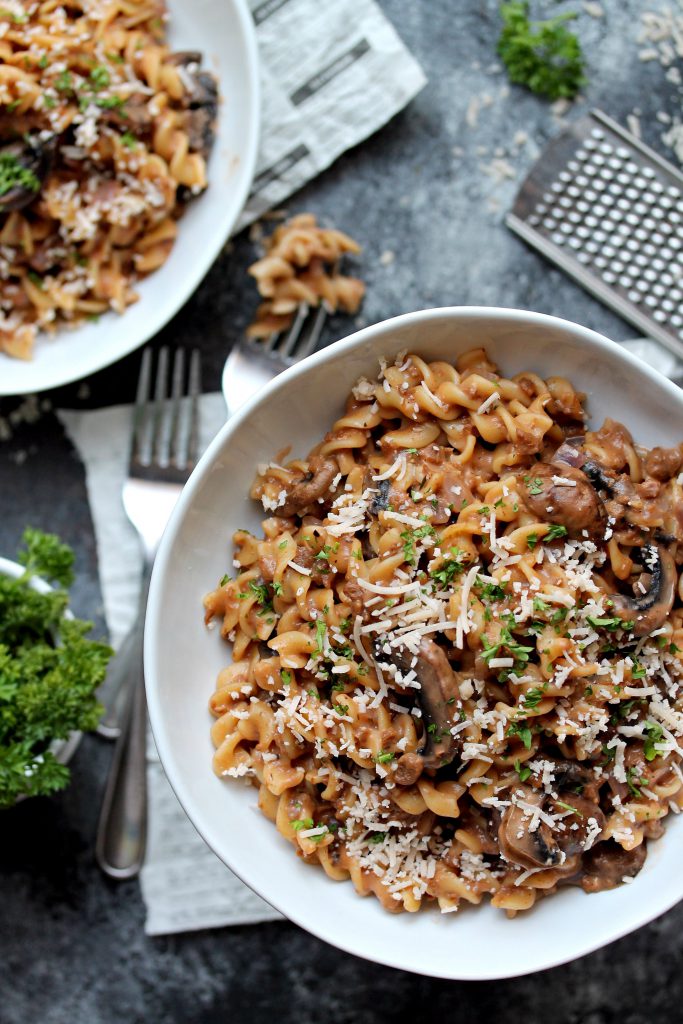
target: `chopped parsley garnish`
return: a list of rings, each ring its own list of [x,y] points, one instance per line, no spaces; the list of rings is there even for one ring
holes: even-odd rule
[[[555,803],[557,806],[562,808],[572,813],[581,818],[583,818],[583,814],[576,807],[572,805],[556,799]]]
[[[135,149],[138,143],[138,141],[135,135],[129,131],[125,131],[121,136],[121,142],[124,147],[130,150]]]
[[[566,27],[566,23],[576,17],[575,13],[565,12],[543,21],[529,21],[529,3],[518,0],[509,0],[501,5],[500,11],[503,21],[503,28],[498,41],[497,51],[506,67],[511,82],[524,86],[533,92],[544,96],[553,101],[562,98],[573,98],[585,82],[583,56],[579,39]]]
[[[4,195],[16,187],[20,187],[24,190],[37,193],[40,189],[40,182],[35,173],[21,164],[15,155],[7,153],[0,153],[0,196]]]
[[[395,756],[393,752],[388,752],[381,750],[374,759],[376,763],[381,764],[386,764],[392,762]]]
[[[646,737],[643,748],[645,757],[648,762],[652,761],[662,753],[656,747],[662,740],[664,736],[662,726],[658,723],[651,721],[645,722],[644,731]]]
[[[384,841],[386,833],[379,832],[374,834],[368,838],[368,843],[372,845],[378,845]]]
[[[326,627],[325,622],[320,619],[316,620],[316,649],[315,653],[322,657],[324,652],[324,648],[326,632]]]
[[[43,278],[39,274],[32,270],[28,270],[27,275],[28,279],[38,288],[43,291],[44,285]]]
[[[283,549],[287,547],[288,541],[285,539],[278,543],[278,548],[282,550]]]
[[[601,628],[612,631],[620,629],[629,630],[634,626],[634,621],[625,621],[617,617],[601,617],[587,616],[588,623],[595,628]]]
[[[348,713],[349,705],[335,704],[334,709],[340,716],[344,716]]]
[[[291,826],[296,832],[314,827],[314,823],[313,819],[309,818],[303,818],[301,819],[297,819],[289,822]]]
[[[219,585],[219,586],[223,587],[224,586],[229,582],[231,578],[228,574],[224,574],[221,578]]]
[[[527,646],[519,644],[512,636],[509,629],[506,626],[501,632],[499,642],[492,645],[485,635],[481,637],[484,650],[481,656],[488,662],[494,658],[503,646],[505,647],[511,656],[517,661],[525,663],[529,660],[529,654],[534,650],[534,646]]]
[[[564,525],[556,524],[552,524],[543,539],[548,542],[561,538],[567,535],[567,529]]]
[[[636,798],[640,798],[643,794],[638,786],[647,785],[647,780],[639,776],[637,770],[633,768],[629,768],[626,770],[627,784],[630,791]]]
[[[57,77],[54,84],[56,89],[60,92],[68,92],[73,91],[73,77],[70,71],[64,69]]]
[[[256,597],[258,603],[264,607],[269,604],[269,594],[267,584],[258,584],[255,580],[251,580],[248,585],[250,589]]]
[[[273,591],[276,596],[281,596],[283,592],[283,586],[281,582],[277,581],[273,581],[272,586]]]
[[[544,692],[541,688],[535,687],[530,689],[524,694],[523,699],[525,709],[533,709],[540,703],[544,696]]]
[[[442,589],[446,589],[452,581],[454,577],[462,572],[464,568],[459,556],[463,553],[456,547],[450,549],[452,557],[445,558],[440,565],[438,569],[433,570],[430,574],[431,578],[440,584]]]
[[[532,739],[532,730],[524,721],[518,721],[510,724],[507,730],[506,735],[509,737],[517,736],[521,741],[527,750],[531,749]]]
[[[532,773],[532,769],[527,765],[522,765],[518,759],[514,763],[514,767],[519,777],[521,783],[523,783],[528,780]]]
[[[292,675],[290,671],[285,669],[281,669],[280,674],[283,685],[288,686],[291,684],[292,679]]]
[[[106,88],[110,83],[110,74],[106,67],[98,64],[90,73],[89,79],[94,89],[98,90],[102,88]]]
[[[117,96],[112,96],[108,97],[98,97],[94,99],[94,103],[102,109],[117,109],[122,108],[126,101],[124,98]],[[123,113],[122,111],[122,116],[126,116]]]
[[[506,595],[506,585],[503,583],[496,583],[486,582],[478,576],[475,579],[475,586],[481,588],[479,596],[481,601],[485,603],[504,599]]]
[[[527,546],[530,550],[534,550],[537,545],[538,541],[538,534],[534,532],[527,535]]]
[[[548,609],[549,605],[545,601],[538,597],[534,597],[533,602],[533,607],[535,611],[544,611]]]
[[[543,492],[543,480],[539,477],[532,478],[529,476],[524,476],[524,482],[526,483],[528,492],[531,495],[537,495]]]

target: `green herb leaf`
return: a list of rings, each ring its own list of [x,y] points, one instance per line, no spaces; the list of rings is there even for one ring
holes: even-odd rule
[[[33,171],[23,166],[14,155],[7,153],[0,153],[0,197],[6,194],[17,186],[27,191],[37,193],[40,189],[40,181]]]
[[[496,50],[506,66],[510,80],[552,100],[564,97],[572,99],[585,82],[582,50],[577,36],[567,29],[566,22],[576,17],[574,13],[564,13],[544,21],[530,21],[528,3],[512,0],[501,5],[503,27]]]

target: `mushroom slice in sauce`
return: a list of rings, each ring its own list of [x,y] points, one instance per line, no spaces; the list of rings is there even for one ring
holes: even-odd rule
[[[621,594],[610,595],[611,604],[610,612],[626,622],[633,622],[632,632],[638,637],[645,636],[661,626],[666,620],[673,605],[677,577],[675,563],[671,552],[662,545],[650,544],[632,551],[631,557],[643,566],[645,577],[649,576],[649,585],[645,591],[632,597]]]
[[[278,508],[278,515],[286,517],[299,514],[306,508],[316,503],[327,494],[333,480],[339,471],[336,462],[330,459],[312,459],[310,465],[310,474],[303,480],[293,485],[283,505]]]
[[[537,792],[527,787],[519,787],[524,793],[524,807],[515,804],[507,807],[501,818],[498,834],[498,840],[501,854],[507,862],[529,868],[552,867],[560,865],[563,860],[562,852],[551,829],[547,823],[541,821],[533,831],[529,827],[532,815],[530,808],[541,807],[545,799],[545,794]]]
[[[543,521],[564,526],[570,534],[580,534],[585,530],[602,533],[605,516],[604,507],[593,485],[584,472],[568,464],[537,463],[525,471],[521,479],[521,492],[525,504],[533,514]]]
[[[380,665],[390,662],[404,675],[413,670],[420,685],[417,698],[421,709],[424,729],[422,750],[415,754],[404,754],[396,763],[395,781],[402,785],[412,785],[423,771],[434,772],[451,762],[456,755],[459,745],[451,730],[456,721],[453,708],[459,695],[455,674],[442,648],[432,640],[423,638],[416,655],[407,650],[393,651],[388,655],[377,644],[376,659]]]
[[[598,844],[585,855],[580,883],[585,892],[592,893],[615,888],[620,885],[625,878],[634,878],[643,867],[647,854],[646,846],[644,842],[629,852],[610,839]]]

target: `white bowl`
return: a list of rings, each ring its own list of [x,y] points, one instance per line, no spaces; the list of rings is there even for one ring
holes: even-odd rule
[[[65,765],[69,763],[80,742],[83,734],[79,731],[72,731],[67,738],[60,740],[54,740],[50,745],[50,749],[58,762]],[[19,578],[25,571],[25,567],[20,564],[4,558],[0,558],[0,574],[14,578]],[[33,577],[30,585],[40,593],[46,593],[53,589],[48,583],[38,577]],[[67,609],[64,617],[73,618],[71,611]],[[20,796],[17,802],[23,800],[26,796]]]
[[[468,908],[453,916],[426,911],[414,915],[385,913],[376,898],[359,899],[350,882],[338,883],[301,861],[269,821],[255,810],[256,790],[213,776],[208,701],[219,670],[229,662],[229,646],[202,624],[202,598],[231,566],[231,533],[241,526],[257,532],[263,514],[247,496],[257,463],[268,461],[280,447],[291,442],[294,454],[306,454],[342,412],[344,398],[359,374],[376,374],[378,358],[407,349],[429,358],[453,360],[461,351],[484,345],[507,376],[531,368],[542,375],[563,374],[588,394],[588,410],[595,425],[608,415],[623,421],[643,445],[677,443],[683,431],[683,392],[611,341],[590,330],[550,316],[506,309],[463,307],[415,312],[369,327],[295,365],[271,383],[225,424],[197,467],[178,502],[157,557],[150,591],[145,642],[145,662],[150,718],[162,763],[184,808],[205,840],[236,874],[287,917],[319,937],[351,953],[398,968],[448,979],[492,979],[526,974],[577,958],[645,924],[683,898],[683,873],[679,870],[683,815],[670,822],[663,839],[650,843],[646,866],[631,885],[589,896],[577,889],[565,889],[511,921],[490,905]]]
[[[245,0],[170,0],[169,40],[172,47],[179,50],[199,50],[203,55],[203,66],[217,75],[222,100],[218,114],[214,146],[208,164],[208,189],[190,204],[179,222],[177,240],[166,264],[135,286],[140,298],[120,316],[112,312],[102,316],[97,323],[85,323],[75,328],[61,327],[54,336],[40,335],[31,361],[13,359],[0,353],[0,396],[40,391],[83,378],[127,355],[161,329],[190,297],[209,269],[232,231],[245,201],[253,177],[258,145],[260,108],[258,58],[255,29]]]

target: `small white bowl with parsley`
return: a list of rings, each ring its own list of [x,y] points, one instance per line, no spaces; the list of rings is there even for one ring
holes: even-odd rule
[[[0,810],[26,797],[49,794],[65,787],[71,778],[67,763],[77,747],[82,732],[96,728],[102,710],[94,694],[104,677],[111,650],[106,644],[88,639],[92,624],[75,618],[68,609],[68,589],[73,579],[73,552],[55,536],[29,528],[24,532],[18,563],[0,557]]]

